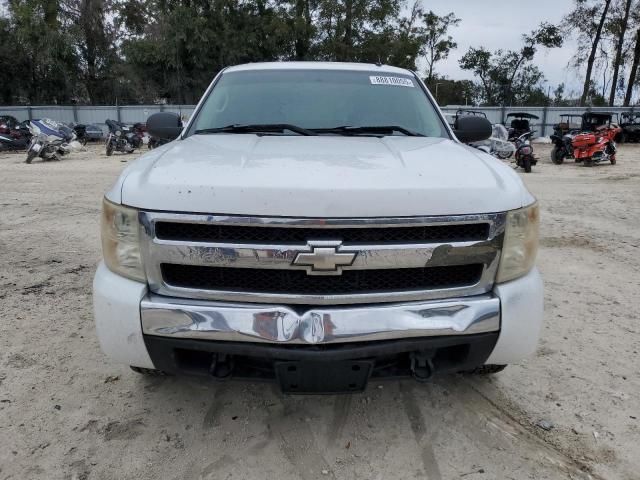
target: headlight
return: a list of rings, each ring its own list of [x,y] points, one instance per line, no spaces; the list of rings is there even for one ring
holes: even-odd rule
[[[504,241],[497,277],[497,283],[507,282],[522,276],[529,272],[534,264],[538,247],[539,213],[539,208],[537,202],[527,207],[511,211],[507,213]]]
[[[115,273],[136,281],[147,282],[142,262],[139,244],[139,227],[137,210],[112,203],[105,199],[103,203],[101,230],[103,255],[106,266]]]
[[[521,154],[528,155],[532,153],[532,151],[531,147],[527,146],[521,148]]]

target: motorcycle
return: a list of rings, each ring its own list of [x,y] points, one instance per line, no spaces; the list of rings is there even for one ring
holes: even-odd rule
[[[605,112],[594,112],[588,111],[580,115],[581,121],[579,128],[571,124],[571,120],[579,115],[573,114],[561,115],[561,122],[554,127],[554,134],[550,136],[553,146],[550,155],[551,159],[554,164],[562,164],[566,158],[573,158],[575,162],[582,162],[584,156],[576,156],[574,153],[574,141],[576,137],[582,134],[593,133],[604,127],[612,125],[613,113]]]
[[[471,144],[473,146],[493,156],[502,160],[505,160],[511,157],[514,153],[516,149],[513,143],[508,141],[508,132],[505,126],[500,124],[494,124],[492,127],[492,136],[488,139],[484,141]]]
[[[8,129],[7,133],[0,133],[0,151],[13,151],[24,150],[29,146],[31,139],[31,134],[25,122],[16,125],[14,128]]]
[[[590,167],[596,164],[608,161],[614,166],[616,163],[616,145],[614,140],[623,130],[616,124],[610,123],[597,127],[594,132],[581,133],[575,136],[572,143],[573,151],[576,161],[582,161],[585,166]]]
[[[134,131],[134,129],[120,122],[112,120],[107,120],[105,122],[109,129],[109,134],[106,141],[106,155],[111,156],[114,151],[125,153],[132,153],[135,149],[140,147],[143,143],[142,136],[139,132]]]
[[[140,137],[141,141],[141,145],[147,145],[148,149],[151,140],[151,138],[147,130],[146,123],[139,122],[133,124],[133,131]]]
[[[62,123],[49,119],[31,120],[29,124],[29,129],[32,135],[31,141],[27,151],[26,163],[30,164],[34,158],[39,157],[45,161],[52,160],[58,160],[63,156],[73,151],[81,148],[80,143],[75,140],[76,136],[72,129]]]
[[[552,163],[557,164],[562,164],[565,158],[573,158],[573,152],[572,141],[576,134],[580,133],[582,125],[574,120],[581,119],[581,115],[577,114],[562,114],[560,117],[560,122],[553,126],[553,134],[549,137],[553,146],[550,153]]]
[[[86,146],[87,142],[88,142],[87,129],[86,125],[82,124],[71,124],[71,128],[73,129],[76,136],[77,141],[83,146]]]
[[[522,134],[518,137],[514,139],[515,149],[516,147],[515,156],[516,166],[523,168],[526,173],[530,173],[533,165],[537,165],[537,160],[533,154],[533,148],[530,142],[530,138],[534,132],[533,131],[529,131]]]

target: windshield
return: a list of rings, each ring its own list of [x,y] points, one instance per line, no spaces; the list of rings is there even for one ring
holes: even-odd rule
[[[309,130],[314,134],[331,135],[346,134],[345,130],[325,130],[340,127],[371,127],[392,126],[401,128],[387,131],[349,130],[348,134],[399,135],[414,134],[433,137],[448,137],[445,127],[427,96],[413,76],[401,74],[359,71],[311,70],[256,70],[224,73],[206,99],[188,133],[229,133],[229,128],[222,132],[211,132],[228,126],[267,125],[287,125]],[[289,129],[282,129],[278,132],[269,130],[268,134],[297,134]],[[251,133],[245,129],[234,133]],[[317,132],[313,129],[325,129]]]

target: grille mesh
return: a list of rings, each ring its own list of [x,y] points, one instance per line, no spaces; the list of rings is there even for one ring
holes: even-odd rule
[[[382,244],[389,243],[410,243],[472,241],[486,240],[489,234],[489,223],[484,223],[374,228],[311,228],[267,227],[223,225],[171,222],[157,222],[155,228],[157,238],[166,240],[241,243],[276,243],[280,244],[305,243],[309,240],[340,240],[345,243],[361,244],[366,243]]]
[[[363,270],[347,270],[338,276],[314,276],[300,270],[256,269],[196,266],[172,264],[162,264],[161,269],[164,280],[167,284],[176,287],[229,291],[281,294],[333,295],[415,290],[469,286],[476,284],[480,279],[483,268],[483,264],[421,268]]]

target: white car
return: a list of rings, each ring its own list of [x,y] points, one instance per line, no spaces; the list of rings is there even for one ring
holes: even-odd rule
[[[107,355],[141,373],[194,374],[217,378],[273,379],[288,393],[362,391],[370,378],[413,376],[422,382],[439,373],[466,371],[494,373],[535,351],[543,315],[543,285],[535,264],[539,215],[536,201],[510,166],[464,143],[489,138],[492,128],[485,118],[459,118],[455,131],[448,126],[428,90],[415,73],[390,66],[338,63],[289,62],[240,65],[225,69],[216,76],[185,127],[174,113],[154,114],[146,123],[152,136],[173,141],[142,156],[126,168],[104,199],[102,223],[103,257],[94,279],[95,317],[100,344]]]

